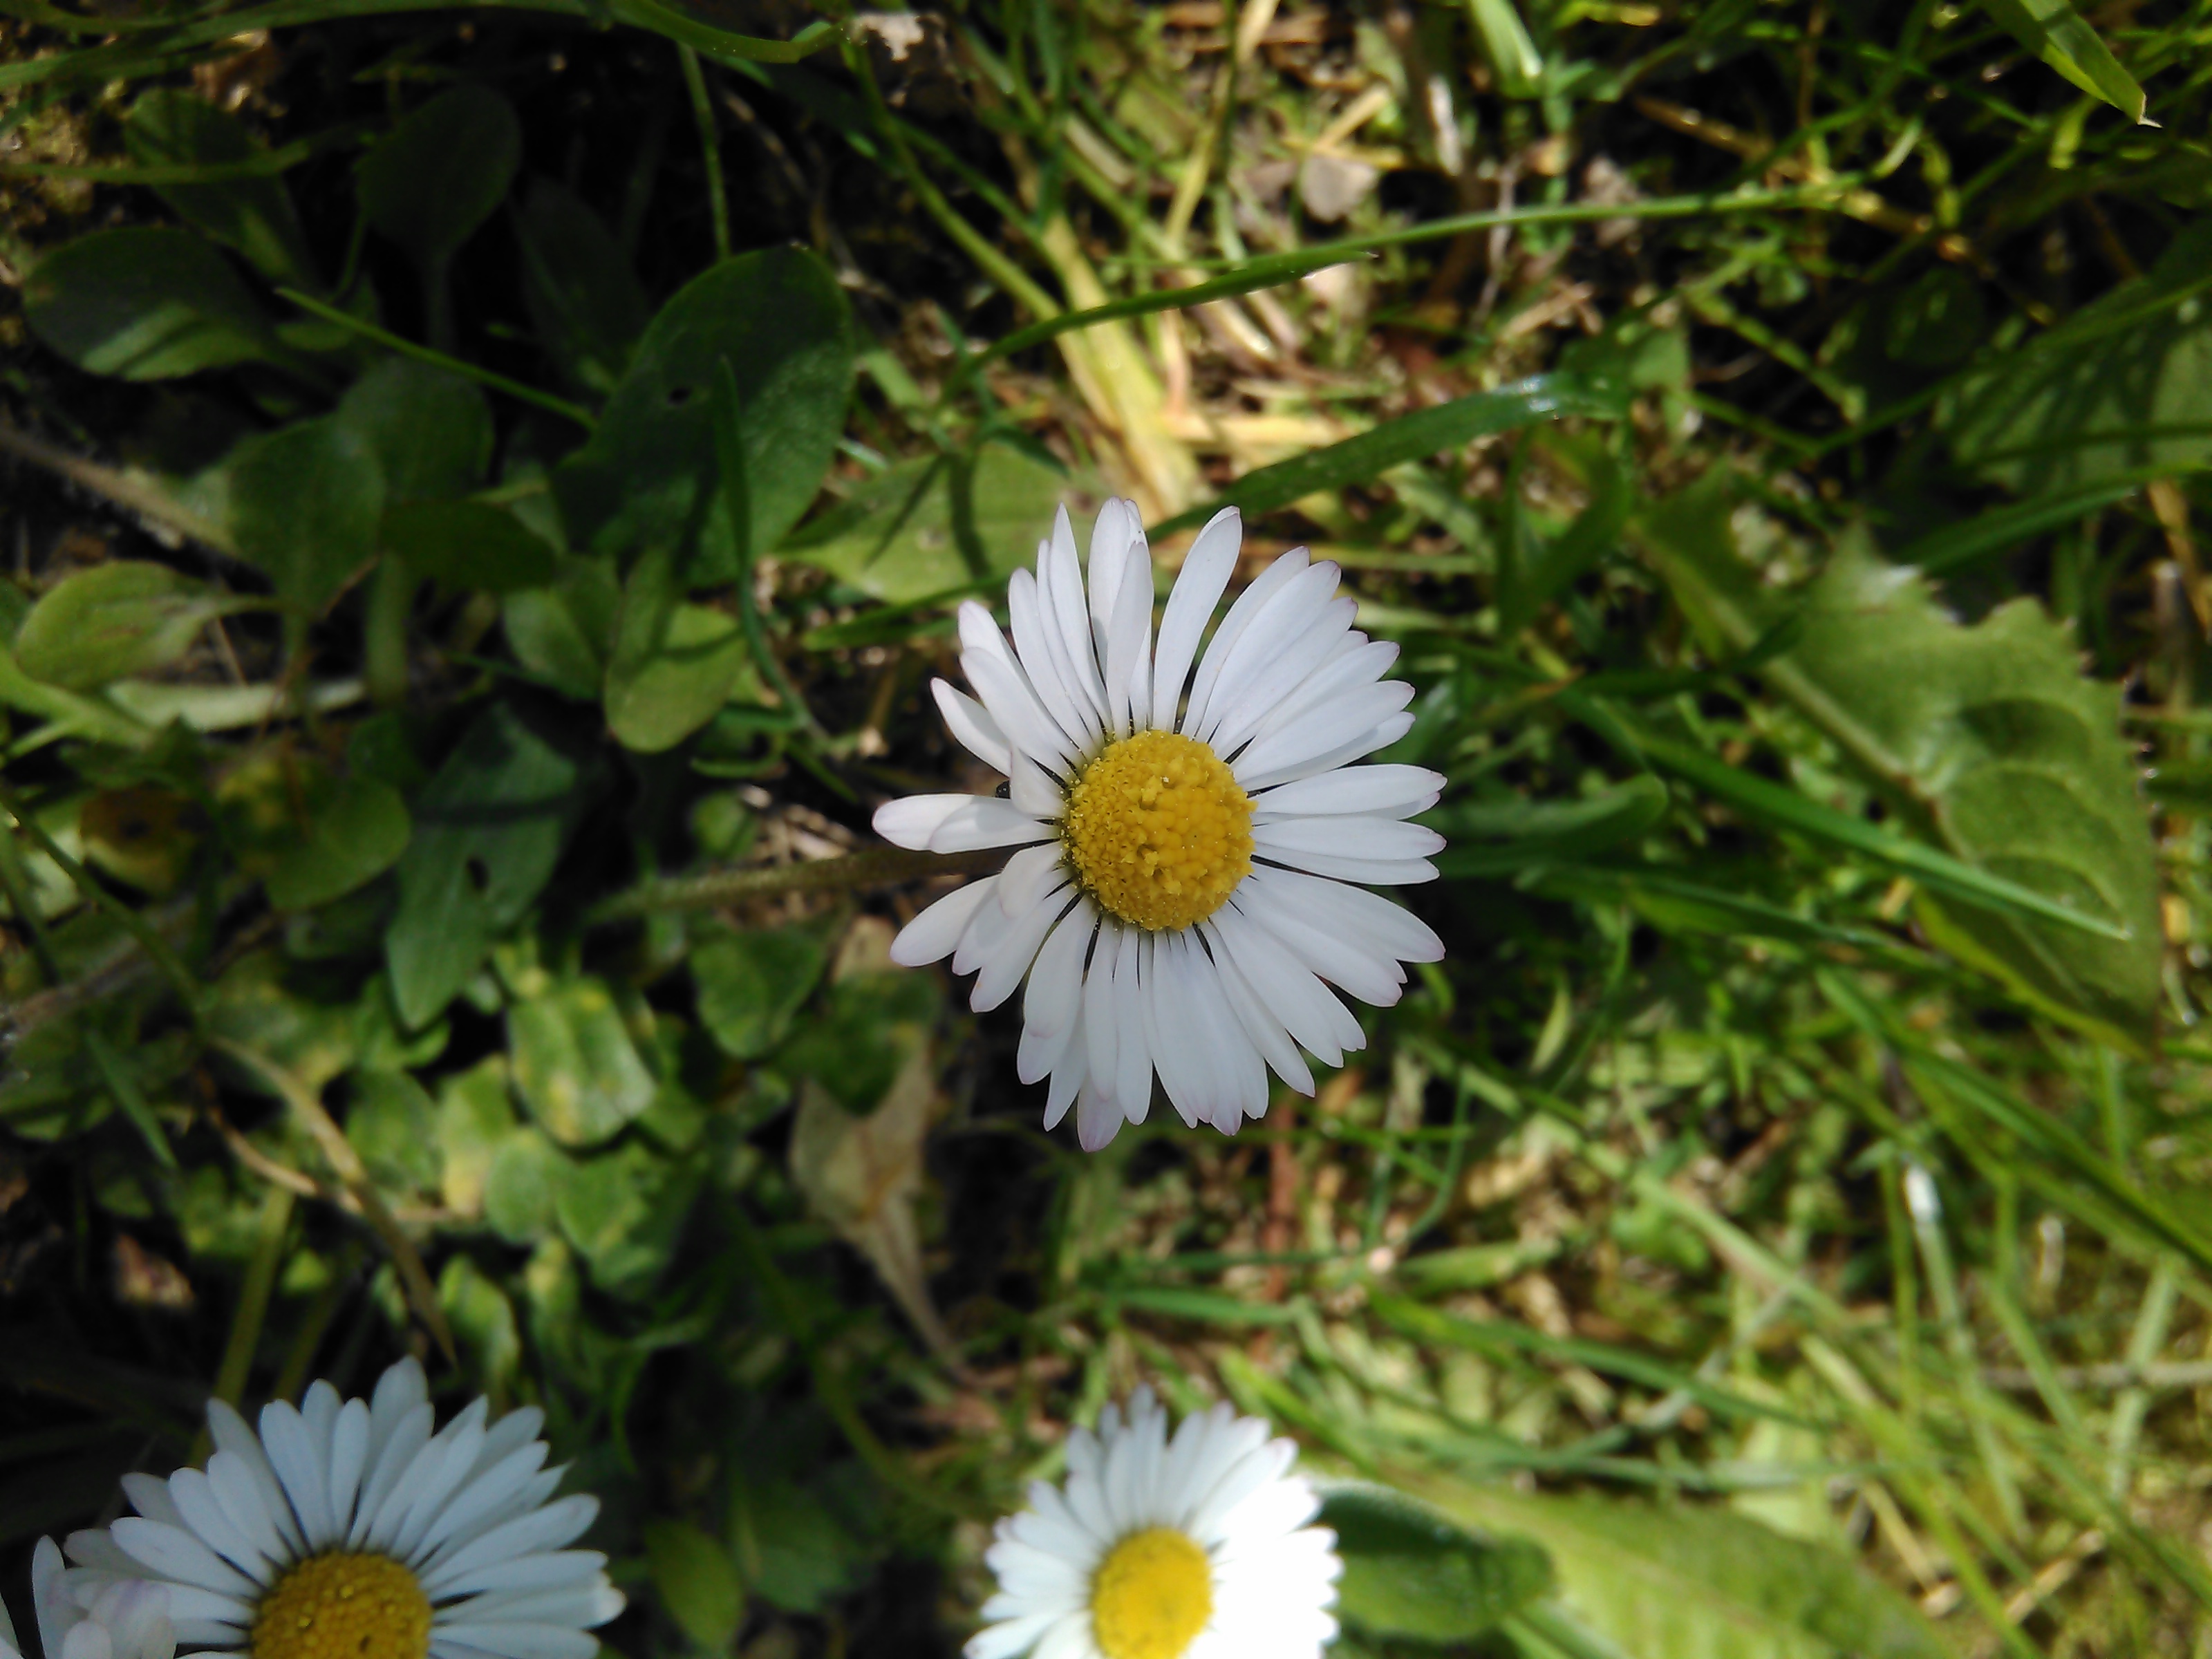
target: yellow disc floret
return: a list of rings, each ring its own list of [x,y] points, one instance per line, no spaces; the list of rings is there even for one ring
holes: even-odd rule
[[[1091,1589],[1091,1610],[1097,1644],[1107,1659],[1180,1659],[1207,1623],[1213,1609],[1211,1566],[1206,1553],[1187,1535],[1172,1528],[1155,1528],[1127,1535],[1109,1552],[1095,1572]]]
[[[433,1620],[432,1607],[413,1572],[398,1562],[381,1555],[331,1553],[307,1558],[285,1573],[258,1604],[252,1632],[250,1659],[428,1659]]]
[[[1149,931],[1185,928],[1212,914],[1250,870],[1252,805],[1228,768],[1205,742],[1172,732],[1145,731],[1112,744],[1082,769],[1071,793],[1063,832],[1068,856],[1084,887],[1103,908],[1125,923]]]

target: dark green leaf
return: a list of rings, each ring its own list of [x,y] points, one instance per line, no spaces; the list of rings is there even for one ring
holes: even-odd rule
[[[436,1191],[441,1170],[435,1133],[436,1108],[415,1077],[403,1071],[366,1069],[355,1073],[351,1080],[352,1101],[343,1123],[347,1137],[380,1185],[425,1193]]]
[[[572,558],[562,561],[550,586],[508,595],[502,610],[503,627],[518,661],[570,697],[596,702],[601,696],[614,644],[622,594],[611,558]]]
[[[32,678],[74,690],[85,690],[164,666],[185,654],[206,621],[250,603],[226,598],[166,566],[140,561],[114,561],[72,574],[40,598],[24,619],[14,646],[17,665]]]
[[[22,289],[25,317],[40,339],[74,364],[92,373],[138,380],[170,378],[240,362],[282,361],[285,355],[272,326],[234,270],[214,246],[194,233],[169,228],[131,227],[95,232],[42,256]]]
[[[692,948],[689,960],[696,986],[700,1020],[725,1053],[740,1060],[758,1058],[781,1042],[793,1015],[805,1002],[827,965],[827,953],[820,939],[805,929],[790,928],[738,933],[716,929]]]
[[[269,574],[280,599],[301,619],[318,616],[374,556],[385,493],[379,458],[362,432],[331,415],[303,421],[243,443],[222,465],[227,482],[229,529],[240,552]]]
[[[383,548],[422,575],[434,579],[449,591],[511,593],[544,586],[553,580],[561,564],[556,551],[510,513],[486,503],[467,501],[419,501],[387,509],[379,537]]]
[[[556,1227],[554,1194],[569,1170],[569,1162],[543,1133],[527,1127],[509,1130],[493,1152],[483,1180],[482,1203],[484,1219],[495,1232],[512,1244],[534,1243]]]
[[[744,1592],[728,1551],[718,1540],[689,1522],[659,1518],[647,1523],[643,1534],[648,1569],[664,1606],[687,1635],[705,1651],[720,1654],[729,1648],[744,1616]]]
[[[409,843],[412,826],[404,802],[390,784],[357,775],[332,783],[314,805],[299,836],[277,854],[264,878],[270,902],[281,910],[304,909],[324,904],[360,887],[397,863]]]
[[[736,381],[751,513],[750,546],[759,554],[773,550],[817,493],[840,436],[854,369],[848,305],[831,273],[811,252],[780,247],[744,255],[713,268],[680,289],[652,320],[592,440],[553,475],[574,548],[623,554],[641,547],[701,548],[686,576],[693,587],[732,578],[735,554],[718,487],[710,403],[717,363],[727,362]]]
[[[689,1212],[701,1173],[695,1164],[670,1164],[633,1138],[614,1150],[587,1158],[566,1160],[555,1197],[555,1211],[562,1231],[590,1267],[595,1283],[616,1295],[647,1294],[669,1261]]]
[[[1338,1589],[1338,1610],[1346,1619],[1371,1633],[1437,1643],[1461,1643],[1493,1629],[1551,1589],[1551,1565],[1542,1548],[1521,1538],[1493,1539],[1472,1534],[1427,1505],[1382,1487],[1340,1487],[1325,1493],[1319,1522],[1334,1530],[1344,1571]]]
[[[396,505],[461,495],[478,485],[489,465],[494,438],[491,413],[483,392],[472,383],[437,368],[403,357],[389,357],[377,363],[350,386],[338,406],[337,419],[366,440],[380,461],[388,502]]]
[[[1030,561],[1061,501],[1095,490],[1005,445],[987,444],[969,469],[945,458],[921,458],[899,463],[863,484],[835,509],[813,520],[781,549],[782,556],[829,570],[841,580],[890,604],[905,604],[991,579],[996,586],[1017,566]]]
[[[357,187],[362,210],[377,229],[405,248],[425,267],[441,266],[499,206],[520,163],[522,133],[513,107],[500,93],[476,82],[465,82],[449,88],[411,112],[363,155],[357,166]]]
[[[1946,896],[1924,901],[1941,944],[2004,978],[2029,1000],[2133,1046],[2146,1042],[2157,1014],[2160,951],[2154,855],[2132,755],[2120,732],[2118,690],[2081,678],[2074,642],[2030,599],[2013,600],[1971,629],[1945,617],[1917,574],[1880,561],[1848,540],[1803,598],[1799,641],[1759,671],[1765,680],[1822,726],[1872,779],[1916,833],[1968,867],[2123,933],[2105,938],[1984,901],[1932,870]],[[1679,600],[1717,652],[1744,650],[1766,629],[1779,608],[1735,552],[1724,488],[1709,485],[1686,493],[1648,515],[1642,536]],[[1777,787],[1711,763],[1700,766],[1705,787],[1719,784],[1740,799]]]
[[[400,905],[386,936],[386,954],[398,1012],[410,1027],[434,1018],[477,969],[495,934],[519,920],[550,875],[570,828],[585,804],[588,784],[585,760],[568,744],[550,739],[505,703],[479,716],[415,805],[416,833],[398,869]]]
[[[240,254],[254,268],[270,279],[315,289],[320,283],[291,198],[277,178],[230,177],[202,183],[157,183],[149,187],[178,216]],[[150,167],[232,164],[251,161],[265,152],[246,123],[190,90],[161,86],[142,94],[131,109],[124,128],[126,148],[133,161]]]
[[[672,747],[710,720],[743,685],[758,694],[740,623],[728,613],[682,602],[672,555],[657,547],[640,559],[626,583],[617,623],[614,650],[606,674],[605,706],[609,727],[625,746],[643,752],[658,752]]]
[[[632,349],[647,325],[651,310],[624,252],[598,216],[568,189],[550,179],[533,179],[517,218],[524,300],[540,344],[569,380],[585,391],[604,396],[612,392],[628,368]]]
[[[508,1005],[507,1024],[515,1087],[532,1115],[553,1139],[568,1147],[597,1145],[617,1133],[651,1103],[655,1088],[605,982],[586,975],[551,985],[540,994],[518,997]]]
[[[1394,466],[1541,421],[1571,417],[1618,418],[1625,412],[1626,392],[1620,387],[1564,373],[1534,377],[1491,392],[1478,392],[1384,422],[1354,437],[1248,473],[1218,500],[1176,514],[1152,528],[1154,537],[1202,524],[1221,507],[1234,505],[1250,517],[1288,506],[1303,497],[1373,481]]]

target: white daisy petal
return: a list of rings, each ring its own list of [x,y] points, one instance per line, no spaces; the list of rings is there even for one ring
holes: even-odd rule
[[[1224,661],[1255,616],[1287,584],[1309,568],[1311,557],[1305,549],[1293,549],[1277,558],[1231,605],[1201,656],[1181,731],[1192,733],[1199,730]]]
[[[970,1007],[981,1013],[1000,1006],[1018,987],[1049,932],[1066,906],[1073,891],[1063,882],[1052,888],[1023,914],[981,965],[971,996]]]
[[[1073,759],[1076,749],[1048,714],[1017,664],[1001,646],[998,651],[974,647],[961,653],[962,668],[988,712],[1010,744],[1061,769]]]
[[[1094,711],[1089,710],[1055,648],[1054,627],[1047,624],[1035,575],[1028,570],[1016,569],[1009,580],[1009,611],[1016,655],[1035,694],[1072,747],[1079,752],[1095,743],[1100,732]]]
[[[210,1427],[218,1447],[204,1471],[185,1468],[165,1483],[132,1476],[126,1483],[142,1513],[69,1540],[69,1567],[49,1542],[33,1558],[49,1659],[173,1659],[181,1644],[191,1659],[251,1659],[253,1631],[272,1605],[301,1620],[303,1643],[319,1651],[362,1651],[398,1617],[417,1618],[438,1659],[556,1659],[598,1652],[586,1631],[617,1615],[624,1600],[606,1579],[603,1555],[564,1549],[595,1517],[598,1500],[584,1494],[553,1500],[560,1470],[544,1470],[543,1413],[532,1407],[491,1425],[488,1401],[477,1399],[436,1434],[422,1369],[410,1359],[386,1371],[371,1401],[343,1400],[327,1382],[311,1387],[300,1407],[275,1401],[262,1413],[258,1433],[220,1401],[210,1405]],[[355,1597],[352,1587],[374,1586],[375,1599]],[[411,1584],[416,1612],[404,1612]]]
[[[1142,931],[1130,927],[1122,931],[1117,947],[1112,988],[1116,1060],[1113,1092],[1129,1122],[1142,1123],[1148,1114],[1152,1092],[1152,1063],[1144,1027],[1143,994],[1139,973]]]
[[[1141,1389],[1124,1415],[1109,1405],[1094,1435],[1078,1430],[1068,1437],[1066,1480],[1060,1489],[1033,1483],[1028,1509],[999,1524],[1000,1540],[985,1556],[1000,1585],[982,1610],[985,1624],[965,1650],[969,1659],[1102,1659],[1098,1632],[1135,1613],[1147,1625],[1146,1650],[1166,1659],[1315,1659],[1335,1628],[1331,1613],[1341,1567],[1328,1530],[1304,1526],[1316,1504],[1310,1484],[1290,1472],[1295,1451],[1255,1419],[1239,1419],[1225,1406],[1184,1421],[1170,1437],[1166,1413]],[[1180,1626],[1162,1627],[1163,1610],[1182,1603],[1194,1612]],[[1191,945],[1181,936],[1155,951]]]
[[[927,847],[936,853],[954,853],[1023,845],[1052,838],[1054,830],[1008,801],[988,796],[969,797],[962,806],[946,816],[931,833]]]
[[[1235,567],[1241,547],[1242,523],[1239,510],[1230,507],[1215,514],[1194,541],[1184,559],[1164,612],[1154,659],[1152,705],[1155,723],[1163,729],[1174,729],[1181,699],[1206,625],[1210,621]]]
[[[1255,824],[1291,817],[1346,814],[1402,817],[1429,808],[1439,799],[1444,778],[1425,769],[1403,764],[1375,764],[1350,767],[1279,786],[1254,798]]]
[[[876,833],[894,844],[910,850],[926,850],[936,829],[976,797],[964,793],[915,796],[892,800],[878,808],[872,823]]]
[[[1418,766],[1354,763],[1410,730],[1412,686],[1387,678],[1399,650],[1359,634],[1336,566],[1296,549],[1272,562],[1206,634],[1242,544],[1237,514],[1219,514],[1192,544],[1153,635],[1153,565],[1134,505],[1115,499],[1100,511],[1084,568],[1064,510],[1029,569],[1010,579],[1011,642],[980,604],[961,607],[962,665],[978,702],[940,684],[934,693],[957,738],[1007,772],[1006,797],[921,796],[879,810],[878,829],[896,844],[945,852],[1012,848],[989,900],[980,883],[934,903],[897,936],[893,959],[978,975],[970,1006],[988,1012],[1028,983],[1015,1066],[1024,1084],[1045,1083],[1047,1128],[1073,1112],[1079,1143],[1094,1150],[1149,1113],[1155,1075],[1180,1117],[1230,1133],[1267,1111],[1271,1073],[1304,1093],[1316,1087],[1307,1054],[1334,1066],[1366,1041],[1358,1019],[1329,987],[1383,1006],[1402,994],[1408,963],[1437,959],[1442,943],[1417,917],[1352,883],[1391,885],[1431,879],[1441,837],[1409,820],[1437,801],[1443,778]]]
[[[908,967],[921,967],[951,954],[979,907],[994,894],[999,878],[994,875],[971,883],[937,900],[907,925],[894,939],[890,953],[894,963]]]
[[[932,695],[953,737],[979,759],[1002,773],[1007,769],[1008,744],[1004,734],[982,705],[941,678],[932,679]]]
[[[1010,752],[1008,772],[1009,802],[1017,810],[1042,820],[1056,819],[1064,806],[1064,794],[1043,770],[1018,747]]]
[[[1392,681],[1358,689],[1316,711],[1310,719],[1255,738],[1231,764],[1238,781],[1249,793],[1276,781],[1289,781],[1320,770],[1319,762],[1374,730],[1382,720],[1403,709],[1412,698],[1413,688],[1403,682]]]

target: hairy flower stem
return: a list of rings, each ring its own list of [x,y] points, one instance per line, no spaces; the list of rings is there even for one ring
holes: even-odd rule
[[[901,884],[932,877],[986,872],[1004,861],[1006,848],[948,854],[881,848],[837,858],[780,866],[720,872],[686,878],[651,882],[615,896],[594,908],[587,920],[593,925],[634,918],[656,911],[712,908],[793,892],[840,892]]]

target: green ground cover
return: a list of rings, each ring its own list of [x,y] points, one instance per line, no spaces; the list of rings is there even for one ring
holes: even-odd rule
[[[1103,1404],[1148,1379],[1180,1410],[1224,1398],[1299,1437],[1314,1468],[1415,1493],[1449,1525],[1346,1506],[1347,1656],[2193,1656],[2212,1651],[2206,988],[2212,423],[2212,7],[2199,0],[1833,4],[1828,0],[1469,0],[1459,4],[978,0],[918,15],[805,11],[782,0],[560,0],[436,9],[357,0],[0,4],[0,1594],[15,1601],[34,1538],[114,1516],[118,1475],[191,1457],[203,1401],[293,1397],[314,1376],[356,1390],[413,1351],[442,1399],[542,1405],[632,1607],[599,1635],[620,1655],[951,1655],[976,1624],[988,1529]],[[964,597],[997,607],[1060,503],[1113,495],[1140,504],[1162,590],[1212,509],[1244,509],[1248,577],[1293,544],[1332,558],[1418,690],[1415,726],[1385,755],[1444,773],[1443,879],[1406,896],[1447,942],[1347,1065],[1231,1139],[1155,1115],[1088,1157],[1015,1077],[1018,1007],[972,1015],[963,983],[885,954],[945,872],[871,836],[883,799],[978,783],[930,702]]]

